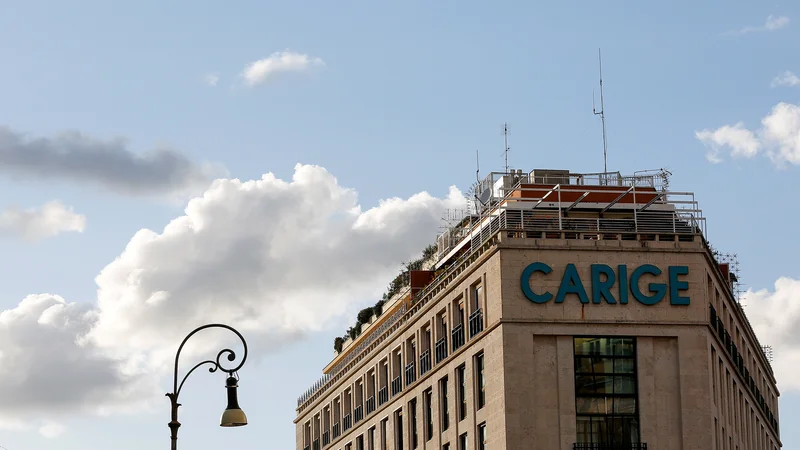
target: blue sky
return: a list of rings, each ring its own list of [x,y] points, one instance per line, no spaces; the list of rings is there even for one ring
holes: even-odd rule
[[[503,168],[503,122],[509,122],[510,166],[528,170],[541,167],[593,172],[603,168],[600,122],[592,113],[592,91],[597,85],[597,48],[602,47],[610,169],[624,172],[668,166],[674,190],[695,192],[708,218],[708,237],[717,248],[740,255],[743,280],[772,311],[800,295],[796,282],[775,287],[778,278],[800,279],[792,192],[799,192],[800,139],[800,81],[789,74],[800,74],[800,6],[789,4],[676,2],[644,4],[499,2],[237,2],[223,7],[219,2],[63,2],[30,0],[3,4],[0,19],[0,212],[36,208],[57,199],[54,215],[4,215],[0,221],[1,310],[17,310],[29,294],[53,294],[65,299],[75,324],[79,309],[105,304],[106,321],[96,335],[98,349],[128,355],[144,353],[152,368],[163,369],[164,356],[151,346],[158,341],[173,350],[184,333],[216,311],[237,317],[238,305],[253,307],[270,283],[327,269],[286,256],[263,260],[240,252],[271,233],[287,233],[293,220],[316,231],[341,232],[343,241],[360,237],[340,231],[355,204],[374,216],[419,226],[413,232],[399,228],[397,242],[385,250],[386,260],[374,260],[368,276],[297,293],[281,286],[281,295],[312,307],[315,293],[332,292],[334,309],[318,315],[320,326],[302,321],[300,312],[282,309],[282,321],[247,324],[255,330],[266,323],[279,331],[251,334],[259,351],[242,371],[241,402],[254,426],[228,431],[215,426],[224,403],[221,376],[194,374],[182,396],[181,445],[201,449],[236,441],[240,448],[294,447],[294,399],[314,381],[331,357],[331,340],[353,317],[336,313],[374,303],[403,259],[433,240],[438,224],[429,216],[455,203],[448,199],[450,185],[466,191],[475,177],[475,151],[479,150],[482,173]],[[96,417],[90,405],[108,402],[118,408],[136,402],[122,394],[113,401],[89,397],[32,405],[22,424],[0,426],[0,444],[10,449],[129,449],[167,445],[168,400],[163,397],[148,409]],[[81,160],[95,169],[68,170],[17,161],[2,152],[36,147],[8,144],[14,139],[49,139],[64,148],[81,141]],[[186,213],[186,198],[166,188],[178,187],[200,196],[207,187],[185,174],[259,181],[266,172],[289,182],[299,163],[324,167],[299,169],[298,185],[222,183]],[[154,316],[107,306],[117,296],[142,305],[145,290],[197,294]],[[800,385],[780,379],[783,448],[800,447],[800,432],[784,425],[800,420]],[[786,318],[772,338],[782,368],[798,363],[799,313]],[[31,355],[48,355],[33,331],[29,341],[15,341],[18,347],[41,345],[15,363],[0,358],[0,379],[32,375],[34,369],[61,370],[29,361]],[[139,157],[156,148],[176,149],[187,172],[171,172],[156,160],[138,160],[138,166],[105,155]],[[287,266],[253,285],[224,271],[278,261]],[[140,229],[161,233],[170,221],[186,214],[205,231],[191,238],[179,222],[171,234],[151,246]],[[291,216],[284,203],[300,199],[333,205],[313,227],[314,214]],[[233,289],[213,296],[188,287],[194,277],[221,277]],[[137,392],[167,391],[167,377],[135,377]],[[278,52],[289,52],[309,58],[253,66]],[[198,259],[193,250],[229,262],[223,267]],[[30,311],[61,302],[42,296]],[[71,129],[94,141],[58,137]],[[27,240],[24,236],[36,220],[46,220]],[[135,316],[125,333],[118,320]],[[331,187],[331,176],[351,191]],[[187,260],[205,272],[185,270]],[[366,225],[372,239],[384,236]],[[431,198],[411,197],[425,190]],[[261,320],[278,310],[265,309]],[[719,161],[708,161],[713,148]]]

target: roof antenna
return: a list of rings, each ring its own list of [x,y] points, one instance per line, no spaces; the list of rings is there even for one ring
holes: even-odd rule
[[[476,149],[476,182],[480,183],[480,178],[479,171],[480,173],[479,160],[479,150]]]
[[[603,141],[604,159],[604,175],[603,177],[605,181],[607,170],[607,144],[605,123],[604,110],[603,84],[602,79],[602,65],[601,52],[598,48],[599,67],[600,81],[600,99],[601,107],[598,113],[595,108],[594,95],[594,89],[593,92],[593,113],[596,115],[600,115],[602,124]]]
[[[509,172],[508,157],[508,153],[510,149],[508,145],[508,128],[507,123],[504,123],[504,141],[505,147],[504,151],[505,155],[505,173],[508,174]]]

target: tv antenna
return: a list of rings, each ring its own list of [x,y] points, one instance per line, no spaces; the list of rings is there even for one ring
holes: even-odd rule
[[[476,182],[480,183],[480,177],[479,172],[480,174],[479,157],[479,150],[476,150]]]
[[[599,67],[600,83],[600,101],[601,105],[600,112],[596,111],[595,104],[595,100],[594,89],[593,92],[593,114],[600,115],[601,119],[602,127],[603,144],[604,158],[604,179],[607,172],[607,143],[604,110],[603,84],[602,77],[602,65],[601,52],[598,48]]]
[[[509,172],[508,157],[508,153],[510,149],[508,145],[508,128],[507,123],[504,123],[504,144],[505,166],[505,173],[508,174]]]

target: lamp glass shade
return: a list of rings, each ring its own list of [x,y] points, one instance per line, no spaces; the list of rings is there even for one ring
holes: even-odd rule
[[[220,426],[225,427],[234,427],[247,425],[247,419],[245,414],[242,410],[237,408],[238,409],[226,409],[223,413],[220,422]]]
[[[247,419],[245,413],[239,408],[238,401],[237,390],[238,386],[236,378],[230,377],[226,379],[227,401],[227,406],[220,419],[220,426],[225,427],[234,427],[247,425]]]

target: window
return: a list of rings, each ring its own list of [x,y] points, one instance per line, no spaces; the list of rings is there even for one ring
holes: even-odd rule
[[[381,442],[380,449],[378,450],[387,450],[387,436],[388,422],[388,418],[384,418],[380,423],[381,431]]]
[[[363,435],[359,435],[356,439],[356,450],[365,450],[364,447],[364,437]]]
[[[352,443],[349,443],[345,445],[345,450],[352,450]]]
[[[459,436],[459,443],[458,450],[468,450],[468,444],[467,433],[464,433]]]
[[[403,431],[403,418],[402,409],[395,411],[395,450],[404,450],[403,439],[404,432]]]
[[[466,418],[467,405],[466,396],[466,388],[465,369],[465,365],[462,365],[456,369],[458,384],[459,417],[459,420],[462,420]]]
[[[440,412],[441,418],[441,430],[444,431],[449,428],[449,412],[448,389],[448,379],[449,378],[445,377],[440,380],[439,384],[441,403]]]
[[[408,406],[410,411],[409,418],[409,428],[411,431],[411,448],[416,449],[418,445],[417,415],[417,402],[416,398],[410,401]]]
[[[367,438],[367,450],[376,450],[375,445],[375,428],[374,426],[368,429]]]
[[[444,445],[443,443],[442,450],[450,450],[450,445],[449,443],[445,443]]]
[[[577,433],[578,443],[601,445],[631,445],[639,442],[639,424],[638,419],[635,339],[631,338],[574,338],[575,362],[575,382]]]
[[[479,284],[475,286],[473,286],[472,299],[472,311],[476,311],[476,310],[480,309],[480,297],[482,289],[482,286]]]
[[[432,389],[430,388],[423,393],[423,397],[425,412],[424,412],[426,424],[426,434],[425,436],[427,442],[433,437],[434,430],[433,429],[432,404]]]
[[[486,424],[485,422],[478,425],[478,434],[477,438],[478,446],[478,450],[487,450],[486,442],[487,438],[486,431]]]
[[[485,387],[484,364],[484,353],[482,352],[475,356],[475,367],[477,387],[476,398],[477,396],[477,410],[481,409],[485,404]]]

